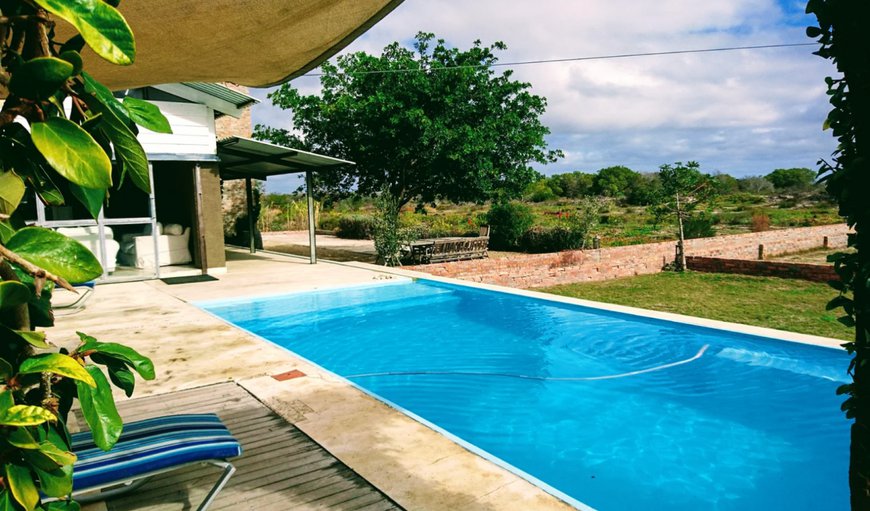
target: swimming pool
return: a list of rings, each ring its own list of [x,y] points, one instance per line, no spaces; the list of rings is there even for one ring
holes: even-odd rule
[[[848,423],[839,411],[840,399],[833,391],[846,380],[847,355],[841,350],[776,340],[481,289],[423,280],[412,282],[305,293],[245,301],[204,303],[204,309],[326,368],[584,504],[600,510],[649,509],[698,510],[847,509]]]

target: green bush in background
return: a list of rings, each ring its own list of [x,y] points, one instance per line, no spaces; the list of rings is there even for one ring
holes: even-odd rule
[[[523,234],[531,228],[534,223],[534,215],[531,209],[527,205],[517,202],[494,203],[486,215],[487,221],[491,228],[490,235],[490,248],[497,250],[512,250],[518,248]]]

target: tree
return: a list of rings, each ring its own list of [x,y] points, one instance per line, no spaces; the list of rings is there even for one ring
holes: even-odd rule
[[[19,205],[26,193],[32,193],[48,205],[61,205],[70,200],[78,200],[96,218],[112,183],[127,179],[147,193],[150,185],[147,158],[136,137],[137,124],[162,133],[170,130],[167,121],[152,104],[130,98],[120,101],[82,69],[81,51],[86,43],[98,56],[116,64],[131,64],[135,57],[133,34],[122,16],[108,1],[6,0],[0,4],[0,54],[0,95],[6,98],[0,110],[0,339],[0,441],[3,447],[0,459],[0,501],[4,510],[77,511],[78,505],[67,498],[72,490],[73,455],[65,422],[76,398],[97,446],[108,450],[117,440],[123,427],[113,400],[109,380],[131,396],[135,386],[134,372],[146,379],[155,378],[152,361],[124,345],[101,342],[81,332],[78,345],[72,352],[51,345],[39,327],[52,326],[51,297],[55,285],[74,291],[69,282],[85,282],[103,274],[96,257],[82,245],[52,230],[24,225]],[[66,42],[55,41],[54,16],[84,30]],[[63,499],[41,506],[43,495]],[[110,153],[118,164],[113,173]]]
[[[774,192],[774,185],[764,177],[760,176],[748,176],[738,180],[738,186],[740,191],[757,194],[770,194]]]
[[[593,192],[597,195],[601,195],[620,198],[627,196],[631,187],[640,177],[638,173],[624,166],[613,166],[600,169],[593,179]]]
[[[560,196],[568,198],[576,198],[591,195],[593,186],[594,175],[584,172],[576,171],[574,172],[554,175],[550,177],[551,186],[554,190]]]
[[[818,39],[821,48],[815,54],[834,62],[841,77],[825,79],[832,108],[824,124],[838,140],[838,146],[832,157],[832,162],[820,161],[820,174],[829,194],[837,199],[840,213],[855,233],[850,234],[848,244],[856,250],[852,253],[840,253],[830,257],[840,278],[831,284],[840,292],[828,305],[828,309],[842,308],[845,314],[839,321],[855,328],[855,340],[843,345],[853,357],[848,368],[853,382],[842,386],[836,392],[848,396],[842,405],[848,419],[852,419],[849,476],[852,511],[870,510],[870,362],[870,253],[870,201],[866,200],[870,186],[870,54],[867,50],[867,31],[870,26],[870,4],[864,0],[809,0],[806,11],[816,15],[819,25],[807,28],[807,36]]]
[[[676,220],[678,239],[675,263],[675,267],[678,272],[686,270],[684,223],[691,218],[693,212],[702,204],[714,197],[716,193],[716,188],[709,176],[700,172],[700,166],[697,162],[691,161],[684,164],[678,161],[672,165],[668,164],[662,165],[658,174],[661,184],[661,192],[652,208],[657,218],[672,217]]]
[[[270,95],[273,104],[291,111],[294,127],[302,132],[307,146],[319,152],[354,161],[357,166],[330,170],[318,175],[318,186],[325,191],[341,193],[353,190],[372,197],[386,190],[399,208],[410,201],[429,203],[439,199],[477,201],[518,194],[540,176],[529,164],[553,162],[562,153],[548,150],[544,137],[550,132],[539,120],[546,107],[546,100],[529,92],[530,84],[511,79],[511,70],[498,74],[492,66],[497,62],[496,52],[507,48],[501,41],[485,47],[477,40],[469,50],[454,49],[430,33],[417,33],[411,50],[396,42],[387,46],[379,57],[360,52],[339,57],[337,63],[322,65],[321,94],[304,95],[287,83]],[[281,144],[291,140],[291,132],[257,127],[256,136]]]
[[[816,177],[816,172],[806,168],[790,168],[788,169],[776,169],[765,177],[778,190],[804,191],[813,187]]]

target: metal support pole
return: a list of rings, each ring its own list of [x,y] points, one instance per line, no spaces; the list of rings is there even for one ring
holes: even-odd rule
[[[316,264],[316,241],[315,220],[314,209],[313,186],[313,174],[311,170],[307,170],[305,175],[306,183],[306,189],[308,213],[308,223],[310,252],[310,264]]]
[[[250,253],[256,253],[254,228],[255,224],[253,216],[254,212],[253,201],[252,178],[246,176],[245,180],[248,223],[249,241]]]

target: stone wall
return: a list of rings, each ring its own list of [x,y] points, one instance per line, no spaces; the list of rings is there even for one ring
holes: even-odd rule
[[[220,140],[227,137],[236,136],[246,138],[251,138],[252,130],[251,105],[244,109],[243,115],[239,118],[235,118],[229,115],[223,115],[215,119],[216,138]],[[226,82],[221,85],[245,94],[250,93],[247,87],[237,85]]]
[[[520,288],[529,288],[579,282],[597,281],[660,272],[666,263],[673,261],[675,252],[675,241],[649,244],[605,248],[597,250],[580,250],[546,254],[517,255],[508,257],[413,266],[406,268],[435,275]],[[686,245],[687,255],[744,259],[757,259],[760,245],[764,246],[764,254],[768,256],[804,251],[822,247],[827,238],[827,245],[832,248],[845,247],[848,229],[845,224],[778,230],[687,240]]]
[[[740,274],[747,275],[798,279],[819,282],[826,282],[839,279],[832,265],[799,263],[776,261],[753,260],[690,256],[687,260],[687,267],[691,270],[703,272]]]

